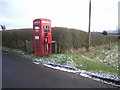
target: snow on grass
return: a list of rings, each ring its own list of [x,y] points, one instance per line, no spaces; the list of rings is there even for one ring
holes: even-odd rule
[[[88,60],[94,61],[95,62],[100,62],[104,64],[108,65],[112,67],[115,67],[117,70],[119,65],[118,62],[118,54],[119,56],[118,51],[118,46],[116,46],[118,45],[114,46],[110,49],[112,50],[103,49],[101,50],[97,50],[94,52],[92,52],[82,55],[82,57]]]
[[[76,67],[74,61],[73,62],[72,57],[62,54],[58,54],[54,55],[54,54],[49,56],[36,58],[35,57],[34,62],[35,62],[47,64],[53,64],[58,65],[62,65],[66,67],[70,67],[71,68],[76,69]]]
[[[63,67],[58,66],[54,66],[47,64],[42,64],[44,65],[51,68],[64,71],[69,72],[76,73],[79,72],[75,70],[71,70]]]
[[[14,53],[18,54],[24,57],[26,57],[33,60],[33,63],[38,64],[42,64],[46,66],[51,68],[60,70],[68,72],[76,73],[80,75],[85,77],[92,78],[92,76],[95,76],[103,78],[112,79],[117,81],[120,80],[118,75],[114,73],[108,72],[104,72],[104,69],[102,70],[97,71],[99,70],[88,71],[90,70],[87,68],[91,68],[90,63],[92,66],[98,63],[102,63],[100,65],[106,64],[104,65],[110,66],[110,68],[114,68],[118,70],[118,54],[117,50],[118,48],[119,47],[115,46],[110,50],[97,50],[93,52],[95,53],[87,53],[78,55],[74,54],[74,55],[69,54],[71,55],[65,54],[54,54],[46,56],[36,56],[33,54],[29,54],[23,51],[17,49],[13,49],[5,47],[2,47],[3,50]],[[120,85],[115,85],[117,84],[112,83],[112,85],[114,84],[115,86],[119,86],[120,88]],[[96,80],[101,81],[100,79],[93,78]],[[108,82],[103,81],[103,82],[108,83]],[[95,68],[97,67],[93,68],[93,69],[97,69]],[[84,70],[81,69],[85,68],[84,69]],[[110,82],[109,84],[111,84]],[[92,62],[89,62],[90,61]]]

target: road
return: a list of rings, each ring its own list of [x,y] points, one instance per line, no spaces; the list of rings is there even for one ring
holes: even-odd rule
[[[65,72],[59,70],[55,70],[44,66],[39,64],[39,65],[32,63],[32,61],[17,55],[11,53],[3,52],[2,55],[2,68],[3,72],[2,77],[2,87],[5,88],[114,88],[116,87],[99,82],[93,80],[89,78],[86,78],[76,74]]]

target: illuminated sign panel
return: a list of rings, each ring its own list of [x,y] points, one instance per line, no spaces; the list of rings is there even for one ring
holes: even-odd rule
[[[40,21],[36,21],[36,22],[33,23],[36,24],[40,23]]]
[[[48,21],[42,21],[42,23],[51,23]]]

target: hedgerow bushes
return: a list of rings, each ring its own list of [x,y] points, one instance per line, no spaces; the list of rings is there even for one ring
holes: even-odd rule
[[[88,37],[88,36],[87,32],[82,31],[80,30],[72,29],[57,27],[53,27],[55,28],[52,28],[53,37],[53,41],[56,41],[57,46],[57,50],[59,53],[63,53],[70,50],[71,49],[78,49],[82,47],[87,47]],[[18,29],[14,30],[10,30],[2,31],[2,42],[3,46],[11,47],[12,48],[16,48],[24,50],[26,50],[26,40],[31,41],[33,41],[32,29]],[[107,35],[97,34],[91,34],[91,44],[92,46],[96,46],[104,44],[108,44],[111,40],[111,42],[116,42],[118,41],[118,37],[114,36]]]
[[[27,40],[31,41],[33,37],[32,36],[32,29],[24,29],[16,30],[18,29],[14,30],[10,30],[2,31],[2,45],[5,46],[13,48],[18,48],[19,49],[26,50],[26,40]]]

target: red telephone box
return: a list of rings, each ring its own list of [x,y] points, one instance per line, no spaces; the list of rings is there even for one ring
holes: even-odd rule
[[[33,22],[33,30],[34,42],[33,40],[34,44],[34,54],[38,56],[44,56],[52,53],[52,33],[51,24],[51,20],[47,19],[35,19]]]

